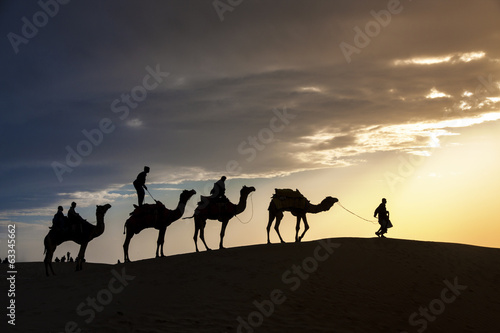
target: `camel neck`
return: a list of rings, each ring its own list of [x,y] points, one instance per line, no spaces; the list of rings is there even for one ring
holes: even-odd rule
[[[325,202],[322,202],[316,205],[312,204],[309,204],[309,207],[308,212],[313,213],[317,213],[327,211],[328,209],[324,203]]]
[[[236,206],[236,210],[237,214],[238,214],[244,211],[246,207],[248,195],[250,194],[242,194],[241,196],[240,194],[240,199],[237,205]]]
[[[180,200],[177,206],[176,210],[182,213],[184,212],[185,208],[187,203],[182,201],[183,200]]]
[[[99,225],[104,225],[104,215],[102,214],[96,214],[96,222],[97,220],[96,224]]]
[[[104,233],[104,214],[102,214],[96,213],[96,225],[92,227],[91,234],[90,232],[89,238],[92,239],[97,237]]]

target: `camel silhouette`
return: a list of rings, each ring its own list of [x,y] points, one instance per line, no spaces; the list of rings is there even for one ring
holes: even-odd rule
[[[255,191],[254,187],[243,186],[240,192],[240,198],[238,204],[235,205],[228,200],[222,201],[216,198],[209,200],[207,196],[199,202],[193,216],[187,218],[194,218],[195,226],[194,240],[195,244],[196,252],[200,252],[197,245],[198,234],[204,245],[207,250],[211,250],[206,244],[204,236],[204,227],[205,229],[207,219],[217,220],[223,223],[221,228],[219,249],[223,249],[223,241],[225,230],[230,219],[244,211],[246,207],[247,198],[251,192]]]
[[[179,202],[175,210],[169,210],[159,201],[154,204],[148,205],[148,204],[137,207],[125,223],[124,229],[124,233],[126,236],[123,246],[124,252],[124,262],[130,262],[128,251],[131,238],[136,234],[147,228],[154,228],[159,230],[156,252],[156,257],[164,257],[163,248],[166,229],[170,224],[182,217],[184,213],[187,202],[197,192],[194,190],[184,190],[180,195]]]
[[[104,223],[104,216],[111,207],[110,203],[105,205],[96,205],[96,214],[97,224],[93,225],[86,221],[82,222],[82,227],[75,230],[60,231],[62,230],[51,229],[44,239],[44,244],[45,248],[44,252],[45,256],[44,262],[45,266],[46,275],[49,276],[49,268],[53,275],[55,275],[52,266],[52,258],[57,246],[67,241],[72,241],[80,245],[80,249],[76,261],[76,270],[78,271],[82,269],[82,265],[84,261],[85,252],[88,244],[91,240],[99,236],[103,233],[105,228]]]
[[[296,228],[295,242],[300,242],[309,228],[306,216],[307,213],[311,213],[315,214],[321,212],[328,211],[339,199],[328,196],[316,205],[312,204],[304,197],[300,194],[303,204],[296,204],[297,202],[293,200],[280,205],[280,199],[278,195],[274,195],[268,208],[269,214],[269,219],[267,227],[267,243],[270,244],[270,231],[272,223],[276,219],[275,228],[281,242],[281,243],[285,243],[279,231],[279,226],[284,215],[283,212],[286,211],[290,212],[292,215],[297,217]],[[304,221],[305,229],[299,238],[300,223],[302,219]],[[301,194],[297,190],[296,193]]]

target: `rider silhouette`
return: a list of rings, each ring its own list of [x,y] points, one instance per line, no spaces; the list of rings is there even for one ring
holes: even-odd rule
[[[145,193],[144,189],[148,190],[146,185],[145,185],[147,173],[149,173],[150,169],[148,166],[145,166],[143,171],[139,173],[137,177],[134,181],[133,184],[135,189],[136,189],[138,197],[138,206],[142,206],[144,199]]]
[[[83,232],[83,222],[85,221],[75,210],[77,203],[73,202],[72,201],[70,209],[68,211],[68,220],[71,224],[73,230],[76,231]]]
[[[58,210],[57,212],[54,216],[52,221],[53,225],[52,224],[52,229],[59,231],[64,231],[64,230],[66,227],[66,218],[63,213],[63,208],[62,206],[58,206]]]
[[[210,198],[225,198],[225,183],[226,177],[224,176],[222,176],[214,185],[211,191],[210,192]]]

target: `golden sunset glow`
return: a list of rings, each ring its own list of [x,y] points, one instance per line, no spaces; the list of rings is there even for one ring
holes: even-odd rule
[[[242,186],[255,186],[244,211],[229,223],[225,241],[228,247],[265,243],[269,202],[276,188],[298,189],[312,203],[320,203],[327,195],[340,199],[329,211],[310,215],[306,241],[331,237],[377,237],[373,213],[382,198],[386,198],[394,225],[387,237],[450,242],[499,247],[499,213],[495,203],[500,194],[500,130],[500,56],[497,5],[488,0],[476,2],[399,2],[359,2],[355,5],[334,1],[307,5],[292,1],[285,9],[276,3],[243,2],[222,13],[212,5],[220,2],[141,4],[126,1],[120,11],[106,0],[96,17],[95,9],[82,3],[67,5],[32,37],[25,37],[27,23],[40,8],[35,1],[29,10],[14,2],[6,8],[2,27],[5,45],[1,63],[4,80],[1,131],[4,141],[0,175],[3,190],[0,202],[0,234],[5,241],[7,225],[15,223],[19,231],[20,260],[38,261],[44,249],[41,235],[45,235],[60,204],[66,214],[72,201],[78,202],[77,212],[90,222],[96,223],[96,205],[113,204],[106,216],[106,231],[88,247],[87,258],[91,261],[114,263],[123,256],[124,224],[138,200],[132,181],[148,165],[146,203],[160,202],[174,210],[184,189],[198,192],[186,205],[184,217],[192,216],[201,196],[209,195],[215,181],[226,175],[226,195],[231,202],[238,202]],[[194,252],[193,219],[179,220],[167,227],[165,252],[169,254]],[[135,236],[131,256],[135,259],[152,258],[159,232],[149,227]],[[286,214],[281,226],[286,241],[293,241],[296,218]],[[221,222],[208,221],[206,231],[207,243],[217,244]],[[57,251],[76,253],[76,244],[63,244]],[[342,206],[364,218],[348,213]],[[0,257],[7,255],[3,246]]]
[[[408,59],[401,60],[397,60],[393,63],[397,66],[404,65],[433,65],[446,63],[455,64],[462,62],[466,63],[472,61],[478,60],[485,57],[486,53],[482,51],[476,51],[478,52],[457,53],[436,57],[419,57]]]

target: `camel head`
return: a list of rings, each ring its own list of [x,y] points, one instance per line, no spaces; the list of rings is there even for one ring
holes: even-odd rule
[[[110,204],[107,204],[103,205],[96,205],[96,215],[99,216],[104,216],[108,210],[112,207]]]
[[[193,188],[192,190],[185,190],[181,193],[180,198],[181,201],[186,202],[194,195],[196,194],[196,192]]]
[[[323,205],[329,210],[335,203],[339,201],[338,199],[330,196],[329,196],[324,199],[323,200],[321,203]]]
[[[251,186],[252,187],[243,186],[240,192],[240,196],[247,195],[256,190],[255,187]]]

